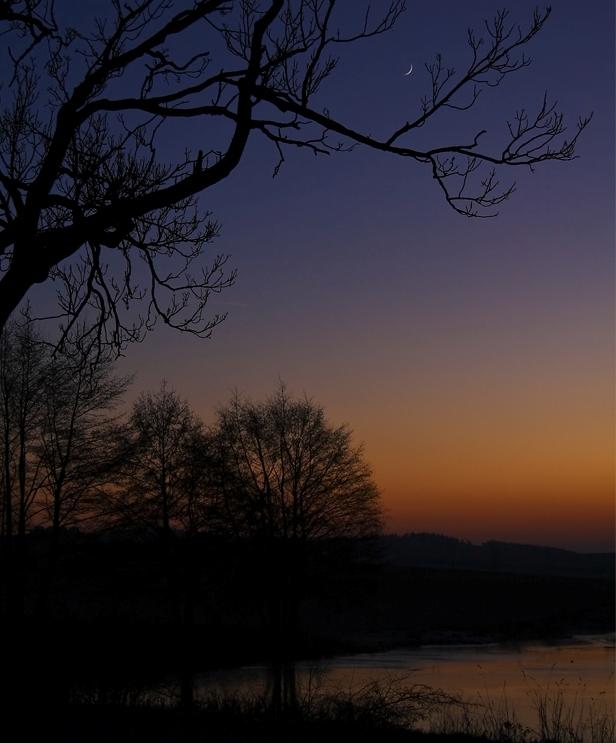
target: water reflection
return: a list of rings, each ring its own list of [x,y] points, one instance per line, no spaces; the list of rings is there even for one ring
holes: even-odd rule
[[[359,689],[375,682],[386,683],[399,680],[441,689],[481,705],[505,706],[515,710],[517,722],[529,726],[536,724],[537,700],[543,697],[559,698],[571,708],[602,714],[614,714],[614,634],[589,637],[579,637],[566,644],[539,645],[426,646],[414,649],[340,657],[317,663],[297,664],[298,694],[311,696]],[[232,670],[203,673],[196,676],[196,696],[202,698],[212,693],[231,694],[243,693],[261,694],[266,691],[266,668],[258,666]]]

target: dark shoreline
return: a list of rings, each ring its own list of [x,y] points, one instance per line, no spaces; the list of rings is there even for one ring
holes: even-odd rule
[[[517,575],[446,570],[382,567],[354,582],[352,577],[308,599],[301,613],[301,629],[294,651],[297,662],[431,645],[447,646],[495,643],[514,644],[537,642],[556,644],[578,635],[603,634],[614,631],[614,583],[610,580]],[[192,672],[268,664],[271,642],[251,607],[251,596],[241,594],[243,605],[221,604],[217,617],[205,604],[201,610],[201,619],[191,626],[135,615],[132,607],[141,599],[134,593],[121,615],[105,616],[107,588],[97,589],[93,596],[80,595],[78,583],[67,595],[64,614],[41,620],[30,616],[11,623],[4,621],[4,631],[9,633],[20,652],[15,663],[20,667],[54,669],[69,679],[158,676],[179,671],[179,659],[189,658]],[[73,613],[68,602],[81,601],[87,612]]]
[[[145,705],[138,702],[139,691],[170,675],[180,681],[180,670],[177,663],[181,649],[176,643],[165,657],[158,655],[154,664],[146,655],[162,632],[177,637],[169,626],[132,627],[132,633],[116,625],[117,632],[104,635],[96,631],[96,625],[81,626],[79,630],[64,626],[61,639],[81,648],[79,663],[74,653],[62,658],[41,652],[41,647],[31,646],[20,664],[23,675],[19,678],[2,674],[11,687],[9,694],[4,696],[6,714],[14,712],[34,727],[23,740],[37,740],[54,731],[54,737],[64,743],[141,743],[179,743],[183,741],[216,743],[331,743],[348,740],[369,743],[549,743],[538,739],[522,741],[496,737],[456,734],[448,735],[410,730],[394,722],[364,719],[360,710],[347,718],[320,716],[288,720],[272,719],[265,702],[254,709],[234,708],[233,698],[203,709],[197,704],[188,719],[180,706],[163,709],[155,704]],[[425,634],[423,643],[399,643],[388,637],[363,638],[364,642],[330,643],[328,648],[321,646],[319,653],[300,653],[298,662],[352,655],[416,649],[427,644],[441,648],[492,644],[515,645],[537,642],[549,644],[565,643],[580,634],[607,634],[615,629],[607,625],[604,631],[590,633],[588,625],[581,624],[570,632],[550,635],[522,633],[506,637],[459,630]],[[217,662],[206,654],[193,664],[192,673],[254,665],[267,666],[266,655],[253,645],[247,658],[238,648],[235,657],[219,657]],[[93,689],[95,702],[87,702],[87,693],[80,703],[71,702],[70,689]],[[40,627],[30,626],[26,636],[40,638]],[[114,689],[118,690],[125,703],[114,703]],[[189,648],[195,639],[185,636]],[[46,632],[54,632],[54,625],[45,627]],[[128,653],[117,667],[121,653]],[[14,704],[6,703],[13,694]],[[123,642],[118,641],[123,630]],[[131,698],[131,688],[137,692]]]

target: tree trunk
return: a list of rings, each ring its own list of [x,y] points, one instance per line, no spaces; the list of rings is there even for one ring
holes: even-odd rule
[[[294,593],[280,596],[272,602],[273,606],[272,619],[270,623],[271,659],[269,674],[269,692],[271,708],[275,716],[283,715],[288,716],[296,713],[298,705],[296,676],[297,630],[298,604]]]
[[[13,488],[11,468],[11,456],[8,400],[5,396],[3,402],[5,422],[3,433],[3,454],[4,484],[1,545],[0,586],[0,611],[4,611],[8,615],[12,614],[13,581],[14,583],[13,565]]]
[[[194,706],[194,674],[195,670],[193,658],[194,620],[195,586],[195,574],[190,546],[185,544],[183,552],[184,563],[183,576],[183,595],[182,620],[183,632],[181,681],[180,688],[181,706],[186,717],[191,717]]]
[[[293,586],[289,582],[288,592],[284,600],[284,613],[283,617],[284,627],[282,634],[284,643],[283,648],[283,704],[286,714],[293,714],[297,712],[298,705],[296,677],[297,636],[298,612],[299,608],[296,593]]]
[[[51,540],[45,565],[41,569],[41,578],[39,587],[36,611],[37,615],[41,618],[47,617],[49,610],[49,600],[53,586],[57,567],[60,557],[60,522],[55,509],[52,523]]]
[[[270,707],[275,718],[279,717],[283,710],[283,648],[282,631],[283,627],[282,616],[282,600],[280,596],[269,596],[268,628],[270,651],[270,662],[268,670],[268,692]]]

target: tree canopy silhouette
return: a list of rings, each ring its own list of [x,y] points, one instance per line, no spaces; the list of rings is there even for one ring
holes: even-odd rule
[[[275,394],[265,402],[257,403],[235,396],[226,408],[220,409],[210,445],[216,448],[217,474],[213,487],[217,492],[218,508],[227,527],[238,537],[280,542],[298,546],[312,541],[345,537],[359,538],[373,535],[380,530],[379,494],[361,450],[352,445],[351,432],[346,426],[335,427],[327,422],[323,409],[308,398],[293,400],[282,385]]]
[[[49,527],[49,552],[40,584],[39,604],[42,612],[47,602],[47,595],[59,556],[61,532],[68,527],[83,526],[97,521],[104,492],[108,489],[114,464],[114,448],[109,444],[117,430],[117,405],[128,385],[130,379],[116,375],[112,358],[100,356],[95,345],[83,346],[68,338],[65,344],[66,354],[52,353],[52,345],[27,315],[9,323],[0,337],[0,447],[3,453],[0,474],[0,606],[4,603],[10,611],[19,614],[23,609],[23,569],[25,562],[26,535],[35,526]]]
[[[497,13],[481,34],[468,30],[468,60],[456,71],[439,55],[427,66],[430,88],[407,120],[390,123],[382,135],[366,133],[352,122],[343,121],[320,95],[321,84],[336,70],[337,54],[348,45],[388,32],[404,10],[404,0],[393,0],[377,17],[368,5],[357,4],[355,26],[345,31],[336,0],[200,0],[181,2],[166,0],[110,0],[108,17],[95,19],[90,29],[77,29],[54,14],[53,3],[41,0],[6,0],[0,4],[0,23],[7,42],[4,60],[13,71],[0,122],[0,329],[34,285],[52,280],[58,286],[58,315],[67,335],[87,316],[85,332],[119,350],[128,341],[137,340],[159,320],[181,330],[207,337],[224,316],[206,314],[207,298],[233,283],[235,272],[226,270],[226,256],[216,254],[206,266],[202,260],[204,250],[220,230],[214,218],[198,206],[197,195],[222,181],[239,166],[252,133],[263,136],[278,151],[278,169],[290,149],[303,148],[322,155],[362,146],[399,156],[427,169],[452,209],[468,217],[489,216],[513,192],[513,185],[500,185],[498,169],[573,159],[577,140],[590,118],[582,118],[569,136],[562,115],[546,97],[532,111],[521,109],[509,121],[505,141],[488,140],[485,122],[473,122],[475,135],[467,137],[451,129],[451,140],[418,147],[410,136],[424,128],[422,141],[428,142],[430,124],[447,109],[465,117],[483,92],[529,64],[524,48],[542,30],[551,10],[536,11],[525,27],[509,22],[506,10]],[[161,140],[173,134],[172,123],[191,118],[203,124],[203,146],[168,163],[160,151]],[[224,131],[225,144],[208,151],[209,133]]]
[[[192,532],[202,526],[202,502],[206,496],[203,485],[207,463],[205,440],[201,422],[185,400],[163,382],[158,392],[143,392],[134,403],[124,434],[118,441],[118,457],[120,461],[116,474],[116,492],[108,498],[111,521],[123,526],[154,534],[167,544],[174,529]]]
[[[352,446],[351,431],[345,426],[335,427],[328,423],[322,408],[308,398],[293,400],[282,385],[266,402],[256,403],[236,396],[221,410],[210,441],[218,472],[211,478],[210,489],[221,527],[236,536],[240,544],[248,545],[255,584],[265,600],[272,655],[272,701],[274,708],[293,707],[296,703],[294,662],[296,653],[300,606],[311,577],[311,566],[325,559],[330,574],[343,553],[332,558],[331,543],[369,537],[379,532],[381,525],[379,494],[361,449]]]

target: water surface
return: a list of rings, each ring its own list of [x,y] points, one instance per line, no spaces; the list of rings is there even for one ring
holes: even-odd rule
[[[536,707],[541,698],[564,701],[568,709],[577,715],[614,715],[615,675],[614,634],[597,636],[581,636],[560,644],[511,644],[430,646],[332,658],[318,663],[302,663],[297,665],[299,693],[312,694],[357,691],[374,683],[389,684],[426,685],[507,714],[526,726],[536,726]],[[203,696],[213,691],[225,693],[262,693],[266,691],[267,669],[261,665],[199,674],[196,681],[198,694]]]

